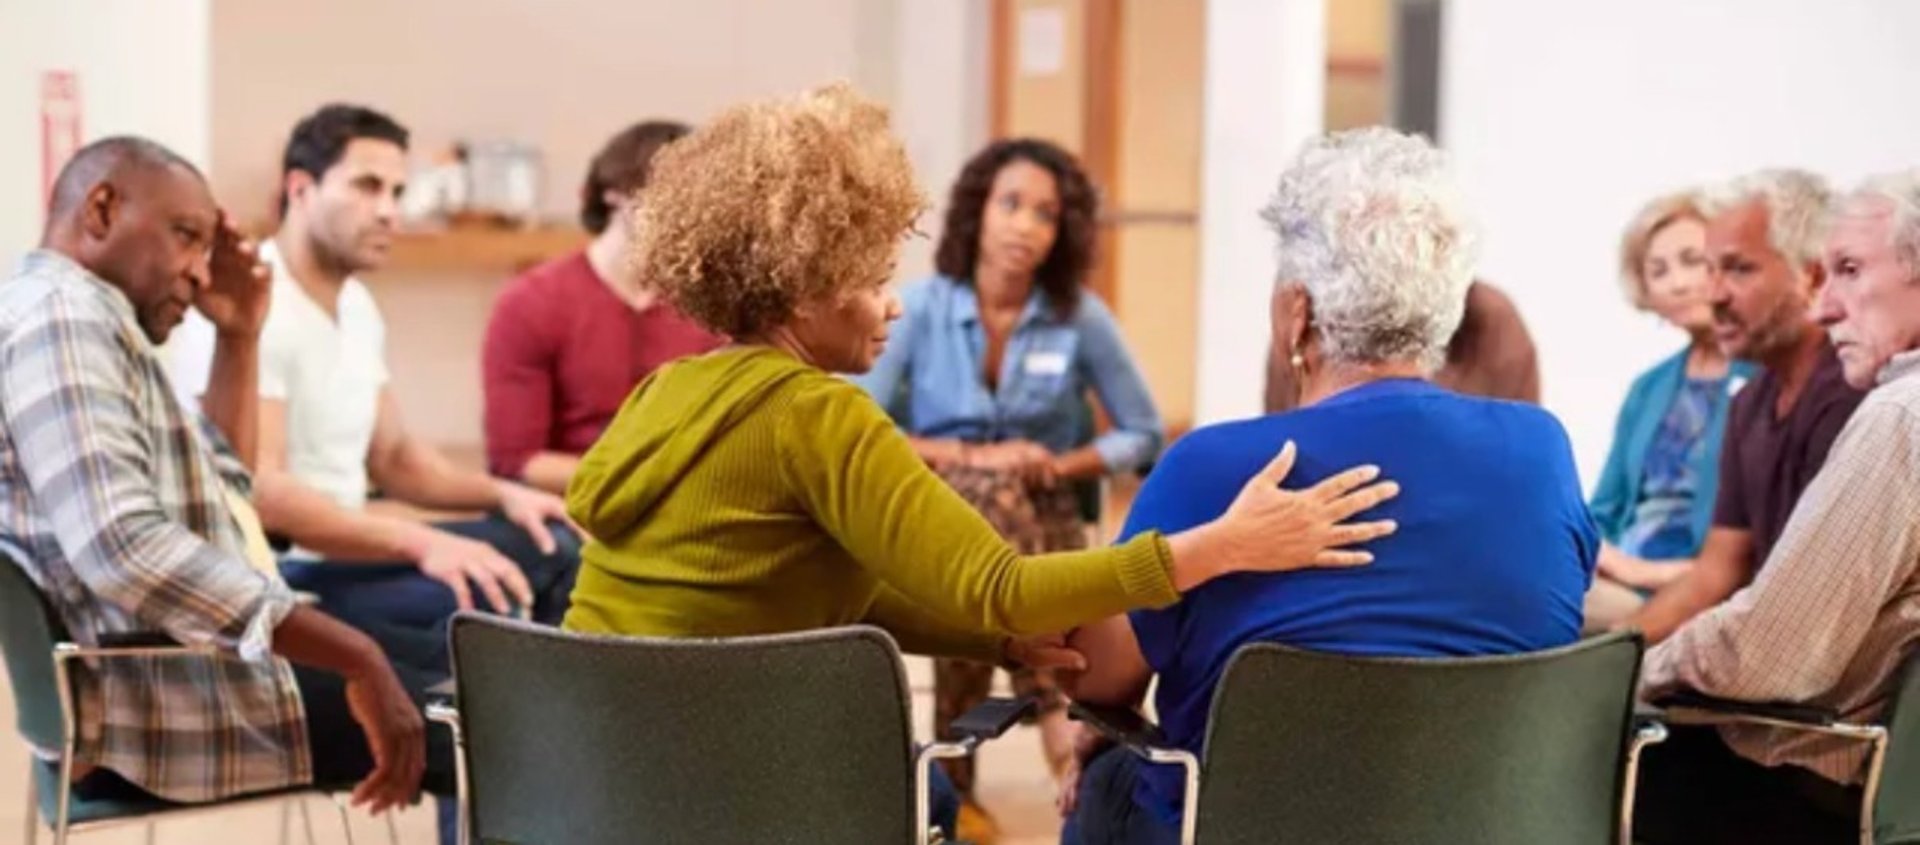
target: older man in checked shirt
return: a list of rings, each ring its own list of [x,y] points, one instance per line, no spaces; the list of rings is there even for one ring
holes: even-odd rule
[[[109,634],[151,632],[223,652],[205,659],[96,661],[80,672],[75,792],[87,799],[158,797],[190,804],[306,784],[353,789],[354,801],[378,811],[413,801],[424,779],[442,794],[451,790],[450,747],[442,743],[430,767],[419,704],[429,678],[388,661],[401,642],[364,634],[298,602],[277,573],[249,504],[245,466],[218,448],[229,437],[243,456],[252,450],[258,336],[268,296],[264,269],[217,209],[199,172],[164,146],[122,136],[95,142],[78,152],[56,181],[42,243],[0,287],[0,539],[47,597],[74,639],[91,646]],[[206,410],[226,436],[204,427],[177,403],[155,350],[191,306],[221,329]]]
[[[1815,304],[1815,316],[1830,333],[1850,385],[1871,391],[1841,434],[1754,582],[1722,605],[1694,619],[1646,656],[1641,693],[1650,700],[1683,689],[1740,701],[1805,703],[1833,710],[1848,722],[1872,722],[1885,707],[1901,663],[1920,639],[1920,169],[1872,178],[1841,202],[1830,224],[1824,259],[1828,278]],[[1856,741],[1774,727],[1680,726],[1670,741],[1647,751],[1636,815],[1635,838],[1650,843],[1840,842],[1856,837],[1867,747]]]

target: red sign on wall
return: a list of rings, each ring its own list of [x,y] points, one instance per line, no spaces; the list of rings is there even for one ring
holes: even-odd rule
[[[50,199],[52,190],[60,170],[81,146],[82,133],[80,89],[77,75],[71,71],[47,71],[42,74],[40,100],[43,175],[43,200]]]

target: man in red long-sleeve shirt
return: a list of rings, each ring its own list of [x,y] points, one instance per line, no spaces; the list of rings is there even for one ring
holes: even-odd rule
[[[564,491],[583,453],[596,441],[633,388],[656,368],[674,359],[711,350],[725,341],[697,326],[645,287],[631,268],[630,208],[641,199],[655,152],[690,131],[679,123],[652,121],[635,124],[612,138],[592,162],[582,189],[581,223],[596,237],[584,250],[548,262],[511,281],[495,305],[484,343],[485,436],[491,472],[557,493]]]

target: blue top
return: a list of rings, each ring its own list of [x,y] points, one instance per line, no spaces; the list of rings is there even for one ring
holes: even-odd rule
[[[1373,463],[1402,487],[1402,495],[1365,516],[1398,520],[1398,533],[1368,545],[1376,561],[1367,567],[1226,576],[1188,592],[1175,606],[1130,614],[1142,653],[1160,678],[1155,705],[1169,741],[1192,752],[1201,750],[1215,687],[1228,659],[1240,645],[1258,641],[1341,654],[1437,657],[1516,653],[1561,646],[1577,640],[1599,541],[1582,496],[1568,437],[1556,418],[1531,405],[1462,396],[1418,379],[1370,382],[1296,411],[1201,429],[1175,443],[1149,476],[1128,518],[1123,537],[1151,529],[1172,533],[1212,521],[1227,509],[1243,485],[1292,439],[1300,459],[1284,486],[1301,489],[1355,465]],[[1148,766],[1134,799],[1169,824],[1177,824],[1183,781],[1176,768]]]
[[[1629,552],[1636,523],[1641,517],[1649,460],[1662,425],[1689,380],[1686,375],[1687,351],[1683,349],[1638,377],[1632,385],[1618,417],[1610,451],[1589,506],[1603,538]],[[1689,558],[1696,555],[1710,527],[1719,484],[1720,453],[1731,396],[1757,373],[1751,364],[1735,360],[1721,390],[1709,394],[1710,406],[1697,448],[1688,450],[1688,471],[1695,481],[1686,506],[1691,548],[1656,547],[1653,551],[1661,558]]]
[[[1047,306],[1042,291],[1035,290],[1016,324],[1003,355],[997,391],[989,391],[982,376],[988,343],[972,286],[937,274],[902,291],[904,316],[892,325],[890,342],[870,372],[855,379],[915,437],[950,437],[980,444],[1026,438],[1060,454],[1087,444],[1092,428],[1084,397],[1091,386],[1112,422],[1112,429],[1092,441],[1110,472],[1136,470],[1153,460],[1164,435],[1161,420],[1107,306],[1091,290],[1083,291],[1073,316],[1062,319]]]
[[[1666,410],[1645,458],[1637,505],[1617,544],[1626,553],[1649,560],[1662,561],[1691,558],[1705,539],[1695,535],[1691,509],[1699,494],[1700,477],[1695,462],[1708,445],[1706,433],[1716,402],[1726,395],[1727,377],[1707,379],[1687,379]]]

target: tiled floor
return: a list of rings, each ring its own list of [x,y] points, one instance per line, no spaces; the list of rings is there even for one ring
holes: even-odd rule
[[[1020,728],[981,751],[981,799],[1003,827],[1002,845],[1049,845],[1057,841],[1058,821],[1052,808],[1053,784],[1042,759],[1037,731]],[[153,845],[204,845],[208,843],[279,843],[284,810],[268,805],[194,816],[160,824]],[[14,716],[11,694],[0,695],[0,730],[6,730],[6,738],[0,741],[0,843],[24,843],[26,751],[11,729]],[[318,845],[339,845],[348,841],[342,832],[340,819],[331,803],[317,799],[308,802],[308,812]],[[399,814],[396,822],[405,845],[434,845],[433,814],[421,807]],[[75,838],[76,845],[139,845],[145,841],[142,828],[113,829]],[[356,814],[351,819],[355,843],[386,843],[385,821]],[[925,660],[909,660],[909,676],[922,691],[929,676]],[[304,842],[298,813],[289,813],[285,819],[293,825],[291,842]],[[925,694],[916,696],[916,710],[924,730],[928,708]],[[49,834],[41,829],[38,842],[50,842]]]

